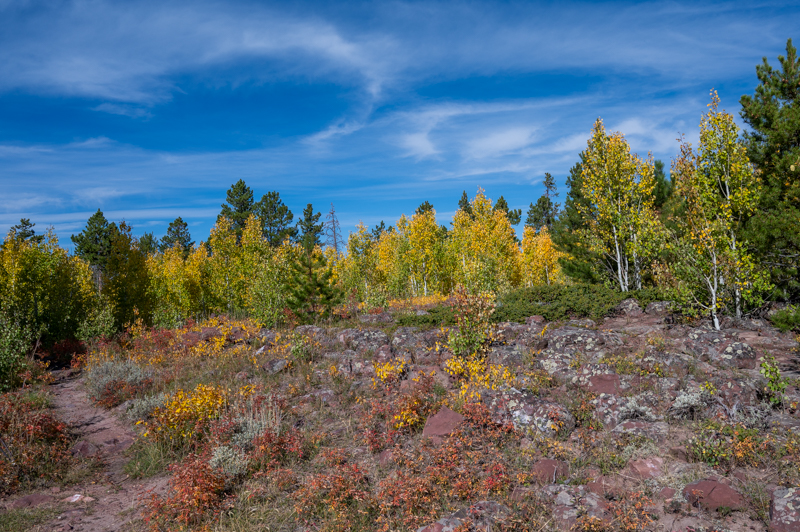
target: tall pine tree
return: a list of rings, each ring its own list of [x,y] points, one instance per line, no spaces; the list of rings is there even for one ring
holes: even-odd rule
[[[264,237],[272,247],[278,247],[286,239],[294,240],[297,235],[297,229],[293,225],[294,215],[282,201],[277,191],[272,191],[262,196],[261,200],[256,204],[255,209],[257,215],[261,221],[263,230]]]
[[[184,258],[188,257],[194,243],[191,238],[187,223],[181,219],[183,217],[179,217],[169,224],[166,235],[161,240],[159,248],[162,252],[176,246],[183,250]]]
[[[313,212],[313,205],[309,203],[303,213],[303,217],[298,223],[300,251],[291,265],[291,280],[287,304],[294,313],[305,322],[312,322],[322,317],[328,316],[336,305],[340,303],[342,296],[341,291],[332,284],[332,270],[327,266],[324,256],[319,248],[323,231],[323,224],[318,222],[322,214]]]
[[[505,213],[511,225],[516,225],[520,223],[521,219],[521,209],[510,209],[507,203],[502,194],[495,204],[493,208],[494,211],[501,211]]]
[[[777,56],[781,69],[772,68],[764,56],[762,64],[755,67],[759,82],[754,95],[743,95],[740,100],[742,107],[740,114],[752,130],[744,134],[748,150],[747,154],[762,179],[763,186],[757,211],[746,223],[746,238],[755,246],[761,265],[771,273],[771,279],[777,290],[776,296],[787,299],[800,299],[800,197],[800,60],[790,38],[786,45],[786,55]]]
[[[105,270],[111,251],[113,240],[119,232],[117,225],[113,222],[109,223],[100,209],[88,219],[85,229],[77,235],[72,235],[71,239],[74,245],[74,251],[75,255],[87,261],[90,265],[98,267],[102,270]]]
[[[36,244],[42,243],[44,239],[44,235],[36,235],[35,230],[32,228],[37,224],[31,223],[30,219],[22,218],[19,223],[11,227],[11,232],[17,240],[29,241]]]
[[[238,241],[240,241],[247,220],[254,211],[254,198],[252,190],[241,179],[231,186],[226,195],[226,203],[221,205],[222,209],[219,216],[224,217],[230,220]]]
[[[538,232],[543,226],[551,227],[554,223],[558,215],[559,203],[554,203],[553,198],[557,197],[556,186],[555,180],[550,173],[545,173],[544,186],[545,184],[545,194],[540,197],[535,204],[531,202],[527,215],[525,225],[530,227]]]

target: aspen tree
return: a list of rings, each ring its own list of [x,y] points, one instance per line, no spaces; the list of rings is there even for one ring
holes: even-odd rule
[[[577,206],[589,220],[589,227],[582,231],[582,238],[592,250],[600,255],[607,273],[622,292],[641,288],[643,271],[652,241],[654,227],[647,222],[655,218],[653,206],[654,168],[652,157],[644,160],[635,154],[631,154],[629,145],[621,133],[606,133],[602,120],[598,118],[593,128],[581,170],[583,193],[589,202]]]

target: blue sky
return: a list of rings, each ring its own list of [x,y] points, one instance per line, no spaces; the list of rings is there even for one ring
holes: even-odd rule
[[[774,65],[800,20],[800,4],[785,2],[608,2],[604,3],[416,2],[141,2],[0,0],[0,232],[26,216],[41,229],[53,224],[64,246],[98,207],[113,221],[127,220],[138,235],[147,230],[161,236],[172,219],[183,216],[196,240],[205,240],[231,184],[243,178],[258,197],[276,189],[297,216],[308,201],[324,213],[333,202],[343,228],[394,221],[427,199],[435,205],[440,223],[449,223],[463,189],[472,196],[480,185],[495,200],[502,194],[512,207],[524,209],[541,195],[544,172],[555,175],[564,199],[564,179],[584,147],[595,119],[602,116],[608,129],[623,132],[635,151],[668,161],[677,154],[679,132],[693,140],[711,88],[719,90],[723,107],[739,116],[738,98],[756,87],[755,67],[765,55]]]

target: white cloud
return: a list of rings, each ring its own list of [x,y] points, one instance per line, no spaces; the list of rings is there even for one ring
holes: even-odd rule
[[[519,150],[529,145],[532,141],[534,129],[527,127],[513,127],[507,129],[496,131],[484,136],[470,140],[467,144],[465,151],[469,157],[478,159],[498,156]]]

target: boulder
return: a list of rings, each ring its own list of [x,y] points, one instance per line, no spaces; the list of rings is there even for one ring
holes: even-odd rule
[[[671,302],[667,301],[658,301],[656,302],[652,302],[647,305],[644,312],[649,315],[654,315],[665,314],[669,311],[671,306]]]
[[[349,346],[357,352],[363,352],[371,350],[376,351],[381,347],[389,344],[390,340],[384,331],[365,329],[366,330],[354,329],[345,329],[339,333],[338,338],[339,341]]]
[[[770,506],[770,530],[777,532],[800,532],[800,487],[792,487],[784,489],[776,489],[773,493]]]
[[[744,499],[740,493],[729,486],[714,479],[704,479],[689,484],[683,489],[683,494],[687,501],[694,506],[701,507],[711,510],[716,510],[720,508],[727,508],[733,510],[741,509],[744,505]]]
[[[706,358],[711,362],[721,367],[728,368],[751,369],[755,368],[756,360],[756,354],[754,349],[746,343],[736,340],[733,336],[721,331],[690,330],[686,336],[685,345],[688,351],[697,356]]]
[[[639,304],[638,301],[632,298],[628,298],[619,303],[615,308],[616,312],[624,316],[631,317],[637,317],[642,315],[643,313],[642,309]]]
[[[575,427],[575,419],[566,407],[561,404],[538,398],[526,391],[522,392],[513,388],[508,388],[503,390],[485,390],[481,395],[481,400],[489,409],[493,421],[501,425],[512,424],[516,430],[538,432],[548,437],[553,437],[560,433],[565,434],[571,433]]]
[[[659,457],[650,457],[644,459],[636,460],[629,463],[628,468],[632,476],[641,479],[653,479],[661,477],[663,474],[662,469],[665,461]]]

